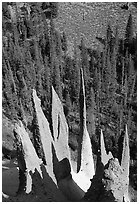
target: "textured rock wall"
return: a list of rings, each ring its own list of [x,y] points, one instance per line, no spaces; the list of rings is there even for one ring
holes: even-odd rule
[[[124,172],[119,163],[117,159],[110,159],[108,163],[104,167],[102,163],[100,161],[99,166],[100,167],[96,170],[102,172],[102,174],[97,174],[93,177],[91,186],[90,188],[82,200],[84,201],[97,202],[123,202],[124,195],[127,185],[127,180],[125,179]]]

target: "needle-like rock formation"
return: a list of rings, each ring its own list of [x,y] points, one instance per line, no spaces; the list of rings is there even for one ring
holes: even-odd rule
[[[23,152],[24,156],[23,154],[25,165],[25,166],[20,162],[21,165],[18,167],[21,169],[24,171],[25,171],[26,179],[26,183],[25,190],[26,188],[26,193],[30,193],[32,190],[32,179],[30,173],[34,174],[33,173],[35,172],[35,168],[39,173],[42,178],[42,173],[40,167],[40,166],[42,162],[38,157],[36,153],[35,148],[34,148],[27,132],[24,127],[22,122],[20,121],[19,120],[19,124],[15,124],[15,130],[16,136],[19,141],[21,141],[22,148]]]
[[[70,162],[70,153],[68,144],[68,140],[69,132],[68,127],[64,113],[63,107],[61,102],[58,96],[53,87],[52,88],[52,120],[53,132],[54,144],[57,156],[59,160],[61,160],[65,158],[68,158]]]
[[[104,166],[108,163],[109,159],[113,158],[112,154],[110,151],[108,155],[106,152],[104,140],[104,138],[102,130],[101,131],[101,145],[100,143],[101,149],[101,162],[102,162]]]
[[[97,162],[96,173],[94,170],[94,164],[91,143],[86,124],[86,115],[85,92],[83,75],[83,71],[81,70],[80,110],[81,128],[79,140],[78,163],[78,171],[77,173],[73,171],[68,143],[68,127],[64,113],[62,104],[58,96],[53,87],[52,88],[52,122],[53,134],[50,129],[50,125],[41,108],[41,102],[37,95],[35,90],[33,90],[33,95],[34,109],[36,117],[38,134],[39,136],[41,148],[44,153],[46,165],[43,164],[42,159],[39,158],[33,144],[30,139],[28,132],[21,121],[19,121],[15,124],[14,133],[16,139],[19,171],[19,177],[20,183],[18,192],[16,197],[8,197],[4,196],[7,201],[19,201],[61,201],[86,201],[99,202],[104,201],[108,202],[111,201],[129,201],[128,189],[129,181],[129,163],[130,159],[129,154],[129,140],[127,131],[127,127],[126,127],[121,164],[120,166],[118,159],[113,158],[111,153],[107,154],[105,147],[103,134],[101,129],[100,150],[97,156]]]
[[[130,159],[129,152],[129,140],[127,131],[127,127],[126,125],[126,129],[123,146],[123,151],[121,165],[120,165],[118,160],[117,158],[113,158],[111,154],[107,155],[105,148],[103,135],[101,130],[101,154],[99,151],[97,157],[97,166],[95,175],[92,180],[91,186],[88,191],[85,195],[82,201],[101,202],[130,202],[128,191],[129,183],[129,163]]]
[[[125,135],[123,145],[123,151],[122,155],[121,166],[123,169],[126,181],[127,181],[126,188],[124,195],[124,200],[125,202],[129,202],[130,201],[128,193],[129,181],[129,171],[130,161],[130,157],[129,142],[129,138],[128,133],[127,126],[126,124],[126,128]]]
[[[37,119],[38,123],[39,132],[40,134],[40,138],[43,148],[45,156],[46,164],[47,171],[50,176],[56,185],[56,180],[53,172],[52,159],[52,152],[51,148],[52,144],[52,139],[51,132],[49,126],[49,124],[42,110],[41,106],[41,102],[39,98],[38,98],[35,90],[33,90],[33,97],[35,109]]]
[[[91,142],[87,128],[86,123],[86,109],[85,94],[85,90],[83,74],[83,70],[82,69],[80,70],[81,74],[81,78],[80,99],[80,103],[83,103],[81,104],[80,105],[80,123],[81,123],[79,145],[79,158],[77,166],[78,167],[77,171],[80,172],[84,172],[84,174],[88,177],[89,181],[93,177],[95,173],[94,168],[94,162],[92,154],[92,147]]]

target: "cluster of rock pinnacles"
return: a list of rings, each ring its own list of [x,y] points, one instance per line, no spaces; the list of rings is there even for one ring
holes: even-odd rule
[[[36,196],[37,201],[95,201],[101,202],[106,201],[116,201],[118,202],[129,201],[128,191],[129,179],[129,142],[127,128],[126,128],[123,146],[123,151],[121,163],[120,165],[118,159],[114,158],[111,153],[107,154],[105,148],[104,140],[102,130],[100,137],[100,151],[97,156],[97,164],[95,170],[90,138],[86,126],[86,116],[85,93],[84,83],[82,69],[81,72],[81,93],[83,101],[83,122],[82,120],[83,128],[82,135],[79,141],[79,146],[77,167],[78,171],[74,172],[72,165],[69,147],[68,144],[68,127],[64,113],[62,104],[58,96],[53,87],[52,88],[52,129],[41,108],[41,102],[37,95],[35,90],[33,90],[32,94],[39,135],[39,144],[41,144],[44,154],[46,164],[44,165],[43,161],[38,156],[33,144],[30,139],[27,129],[20,120],[15,125],[14,133],[16,139],[19,170],[19,178],[20,182],[17,194],[20,201],[20,196],[24,197],[28,197],[28,201],[33,201]],[[46,200],[41,200],[42,195],[46,195]],[[48,195],[52,195],[49,199]]]

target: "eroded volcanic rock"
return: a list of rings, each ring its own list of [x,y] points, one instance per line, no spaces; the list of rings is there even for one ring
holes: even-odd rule
[[[93,177],[92,181],[91,186],[88,191],[84,197],[83,201],[87,201],[96,202],[96,201],[101,202],[101,201],[106,202],[123,202],[124,193],[126,188],[128,184],[126,179],[124,175],[124,172],[119,163],[118,159],[110,159],[108,163],[105,166],[103,171],[103,165],[100,161],[99,165],[99,169],[97,169],[104,172],[101,174],[97,174]]]

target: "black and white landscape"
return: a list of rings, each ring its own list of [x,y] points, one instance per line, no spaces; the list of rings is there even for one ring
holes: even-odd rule
[[[2,2],[2,9],[2,192],[2,202],[8,202],[114,202],[137,202],[137,196],[137,2],[89,2]]]

